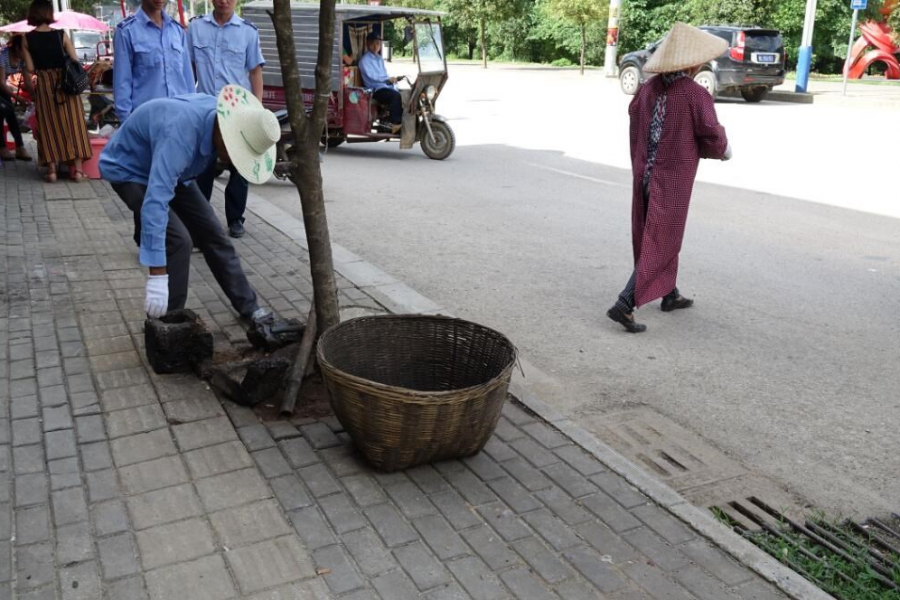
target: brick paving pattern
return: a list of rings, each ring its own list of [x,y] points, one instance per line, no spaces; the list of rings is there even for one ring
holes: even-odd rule
[[[2,223],[0,250],[0,566],[0,599],[231,599],[479,599],[784,598],[775,589],[707,543],[559,433],[510,402],[495,434],[481,455],[390,474],[375,473],[361,462],[335,418],[262,424],[250,410],[220,400],[194,375],[158,376],[148,367],[142,346],[144,270],[138,265],[130,231],[131,218],[105,183],[44,185],[30,165],[6,163],[0,171]],[[306,253],[281,233],[250,218],[247,236],[236,244],[261,301],[287,316],[305,318],[311,294]],[[215,332],[217,351],[244,337],[244,331],[199,256],[195,256],[189,304]],[[341,306],[383,311],[373,299],[339,277]]]

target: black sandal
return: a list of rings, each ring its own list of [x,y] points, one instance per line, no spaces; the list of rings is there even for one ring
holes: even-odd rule
[[[624,311],[617,306],[613,306],[606,313],[610,319],[622,325],[629,333],[640,333],[646,331],[647,327],[643,324],[637,323],[634,319],[633,313]]]
[[[669,312],[680,309],[685,309],[691,307],[694,303],[692,299],[686,298],[680,295],[679,291],[676,289],[671,292],[662,299],[661,310],[664,312]]]

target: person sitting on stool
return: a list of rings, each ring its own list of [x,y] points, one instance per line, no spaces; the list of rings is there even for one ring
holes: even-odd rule
[[[228,85],[215,97],[203,94],[192,94],[148,101],[133,111],[103,150],[99,163],[100,172],[131,211],[141,216],[140,263],[150,268],[144,307],[150,317],[158,318],[170,311],[184,308],[187,298],[192,245],[200,249],[215,278],[240,316],[256,324],[275,322],[271,311],[259,307],[256,294],[249,284],[236,251],[210,205],[193,180],[217,159],[230,165],[251,183],[263,184],[272,176],[275,162],[275,145],[281,135],[281,128],[274,114],[264,108],[255,96],[243,87]]]
[[[390,117],[392,134],[399,133],[401,129],[403,109],[401,95],[395,85],[399,78],[388,76],[383,59],[381,55],[382,39],[379,34],[372,32],[367,35],[367,50],[360,59],[358,66],[364,87],[374,90],[373,100],[390,107]]]

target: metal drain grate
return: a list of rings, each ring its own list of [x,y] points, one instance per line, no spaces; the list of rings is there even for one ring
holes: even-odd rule
[[[745,537],[836,597],[848,600],[860,598],[900,599],[900,515],[893,513],[890,519],[871,518],[861,522],[851,520],[829,521],[822,514],[799,520],[793,519],[755,496],[751,496],[742,501],[733,501],[711,508],[717,517]]]

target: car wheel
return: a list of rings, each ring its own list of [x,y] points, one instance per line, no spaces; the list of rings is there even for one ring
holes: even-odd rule
[[[712,71],[706,70],[700,72],[694,77],[694,81],[700,85],[709,92],[711,96],[715,98],[717,93],[717,83],[715,74]]]
[[[745,101],[752,103],[757,103],[762,101],[767,96],[769,89],[766,87],[750,87],[746,88],[741,88],[741,94]]]
[[[619,76],[621,89],[626,95],[635,95],[640,86],[640,74],[638,70],[635,66],[628,66],[621,71]]]

